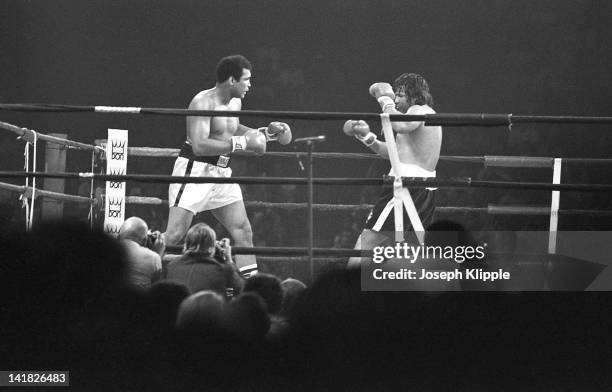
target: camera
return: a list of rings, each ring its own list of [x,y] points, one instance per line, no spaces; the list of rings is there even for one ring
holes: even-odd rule
[[[159,232],[154,232],[150,230],[147,233],[145,246],[150,249],[154,248],[153,247],[153,246],[159,237]]]
[[[215,251],[213,257],[215,260],[221,263],[225,263],[228,261],[225,253],[223,249],[223,243],[220,241],[216,241],[215,244]]]

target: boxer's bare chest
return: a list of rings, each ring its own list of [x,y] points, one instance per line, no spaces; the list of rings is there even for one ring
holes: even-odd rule
[[[211,120],[210,132],[210,136],[217,139],[226,139],[234,135],[237,130],[239,122],[238,117],[212,117]],[[233,105],[216,105],[214,110],[224,111],[231,110],[240,110],[237,108]]]
[[[422,127],[410,133],[402,134],[397,134],[396,139],[400,161],[404,163],[416,164],[428,170],[434,170],[440,154],[442,134],[440,127]]]

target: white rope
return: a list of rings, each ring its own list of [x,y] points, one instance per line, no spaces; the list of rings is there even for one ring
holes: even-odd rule
[[[140,114],[142,108],[138,107],[127,107],[105,106],[95,106],[95,112],[106,113],[125,113]]]
[[[93,229],[94,227],[94,220],[93,203],[90,203],[88,218],[90,223],[90,228]],[[92,150],[91,161],[91,171],[93,174],[95,167],[95,165],[96,149]],[[92,175],[90,182],[90,199],[93,200],[94,198],[94,180]]]
[[[25,185],[24,192],[20,195],[20,199],[22,202],[22,206],[25,210],[25,215],[26,231],[30,226],[29,220],[30,214],[29,215],[30,208],[29,201],[26,193],[29,186],[29,177],[25,177]],[[24,150],[24,169],[27,173],[29,170],[29,144],[30,143],[26,142]]]
[[[31,230],[33,222],[36,192],[36,177],[32,177],[32,186],[30,187],[30,178],[26,176],[24,192],[20,195],[23,204],[22,204],[25,209],[25,221],[27,230]],[[38,134],[34,131],[32,131],[32,141],[26,141],[24,152],[24,170],[29,173],[30,169],[30,145],[32,145],[33,151],[33,159],[32,168],[35,173],[37,169],[37,146]],[[31,189],[31,194],[28,196],[28,190]]]
[[[36,176],[32,180],[32,191],[30,205],[29,229],[31,230],[33,222],[34,213],[34,209],[36,194],[35,196],[36,190]],[[32,144],[33,148],[33,171],[36,172],[37,170],[37,144],[38,136],[37,132],[33,131],[33,140]]]
[[[557,237],[558,223],[558,218],[560,199],[560,191],[552,191],[551,206],[550,214],[549,235],[549,239],[548,254],[556,254]],[[562,158],[555,158],[553,166],[553,184],[560,184],[561,176],[561,170]]]

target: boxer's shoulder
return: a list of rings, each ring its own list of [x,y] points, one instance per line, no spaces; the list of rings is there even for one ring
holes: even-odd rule
[[[212,109],[215,105],[215,94],[214,89],[210,89],[201,91],[194,96],[189,104],[189,108],[192,109],[208,110]]]
[[[432,114],[436,113],[434,109],[427,105],[413,105],[408,108],[406,114]]]

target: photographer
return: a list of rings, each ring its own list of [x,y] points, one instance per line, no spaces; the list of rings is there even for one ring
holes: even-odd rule
[[[216,241],[216,233],[211,227],[203,223],[199,223],[190,228],[186,236],[182,255],[177,259],[169,263],[164,269],[162,276],[166,279],[185,284],[190,290],[192,294],[202,290],[210,290],[215,291],[227,297],[238,294],[242,289],[243,281],[237,268],[232,259],[231,250],[229,239],[225,238],[220,241]]]
[[[118,238],[121,242],[125,250],[128,263],[128,282],[138,287],[145,288],[150,287],[151,283],[159,279],[162,267],[161,258],[165,251],[165,243],[159,231],[154,232],[150,232],[146,222],[140,218],[136,217],[129,217],[121,226]]]

